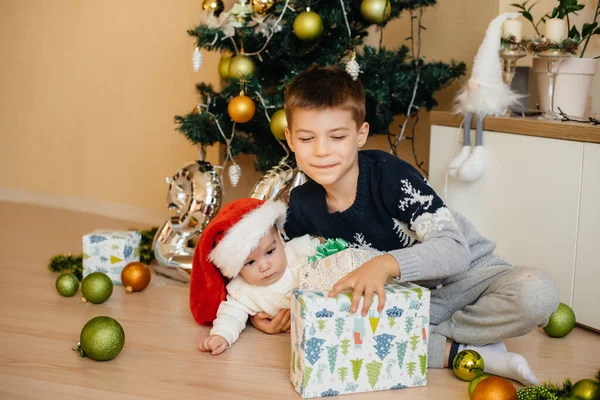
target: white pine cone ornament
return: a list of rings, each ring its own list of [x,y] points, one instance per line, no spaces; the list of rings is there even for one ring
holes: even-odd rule
[[[192,64],[194,72],[198,72],[202,64],[202,55],[198,47],[196,47],[193,53],[192,58]]]
[[[358,76],[360,72],[360,68],[355,56],[354,54],[351,60],[347,62],[346,67],[346,72],[354,79],[352,80],[357,80]]]
[[[236,187],[239,182],[241,175],[241,167],[237,164],[234,163],[229,167],[228,172],[229,177],[232,187]]]

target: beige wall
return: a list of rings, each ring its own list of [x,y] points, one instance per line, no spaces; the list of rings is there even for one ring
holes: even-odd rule
[[[197,152],[175,129],[172,116],[189,112],[197,100],[194,84],[201,81],[220,85],[217,72],[218,54],[204,52],[204,63],[199,73],[192,72],[190,58],[194,43],[185,30],[197,24],[201,2],[197,0],[179,0],[175,2],[160,0],[99,1],[77,0],[2,0],[0,6],[0,189],[21,189],[43,194],[101,200],[165,213],[166,185],[163,178],[172,174],[182,165],[196,157]],[[423,53],[427,60],[465,61],[469,68],[489,21],[507,6],[508,0],[444,0],[424,13]],[[232,189],[226,177],[225,200],[246,196],[260,176],[252,167],[253,157],[241,156],[238,160],[243,169],[240,185]],[[409,32],[408,14],[388,25],[384,33],[383,45],[392,48],[402,45]],[[419,159],[428,161],[429,147],[428,113],[422,113],[416,144]],[[460,82],[438,94],[441,109],[450,109],[455,94],[460,86]],[[384,136],[370,138],[367,147],[389,150]],[[410,142],[405,141],[399,155],[412,163]],[[223,148],[209,150],[209,160],[216,163]],[[398,118],[391,127],[393,132],[399,132],[402,119]],[[378,35],[373,35],[369,40],[374,44],[378,43]],[[600,93],[596,76],[595,93]],[[600,100],[596,96],[594,102],[596,109]]]
[[[95,199],[160,211],[165,210],[166,184],[164,180],[197,153],[175,129],[173,115],[190,112],[196,100],[194,83],[199,80],[216,81],[218,56],[205,54],[203,67],[197,75],[192,71],[190,58],[194,43],[185,30],[196,25],[200,7],[199,0],[179,0],[175,2],[160,0],[97,1],[79,0],[2,0],[0,4],[0,173],[0,188],[22,189],[44,194]]]

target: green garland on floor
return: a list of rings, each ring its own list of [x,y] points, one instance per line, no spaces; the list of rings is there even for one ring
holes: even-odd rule
[[[49,269],[54,272],[71,272],[81,281],[83,277],[83,272],[82,255],[58,254],[50,259],[48,266]],[[152,250],[152,245],[153,239],[159,227],[154,227],[147,230],[141,230],[140,261],[148,266],[154,259],[154,254]]]
[[[517,390],[518,400],[558,400],[570,398],[571,393],[573,386],[572,380],[567,377],[560,387],[559,386],[549,383],[542,385],[525,387]],[[596,381],[600,382],[600,369],[596,374],[595,379]]]

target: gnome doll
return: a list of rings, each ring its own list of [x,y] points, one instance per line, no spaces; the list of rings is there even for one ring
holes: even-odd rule
[[[519,17],[520,13],[503,13],[491,21],[475,58],[471,76],[467,83],[456,98],[455,112],[464,114],[464,137],[463,146],[460,152],[450,163],[448,174],[463,181],[475,181],[483,175],[485,167],[485,155],[482,142],[483,120],[488,115],[498,116],[506,114],[509,107],[518,103],[519,95],[515,94],[508,85],[503,82],[502,75],[502,67],[499,53],[501,41],[502,27],[505,20]],[[475,147],[471,147],[470,127],[474,116],[476,117],[476,134]]]

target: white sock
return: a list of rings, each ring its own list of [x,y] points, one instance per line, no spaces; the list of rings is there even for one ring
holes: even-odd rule
[[[503,341],[496,343],[490,344],[483,346],[460,345],[459,351],[467,349],[473,350],[479,353],[484,360],[484,372],[518,381],[524,385],[537,385],[538,381],[525,358],[519,354],[508,352]]]

